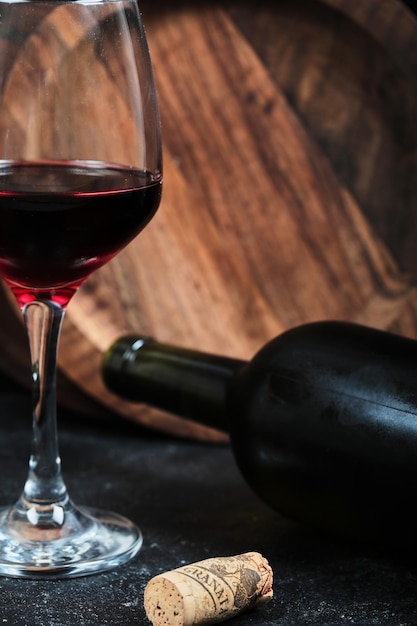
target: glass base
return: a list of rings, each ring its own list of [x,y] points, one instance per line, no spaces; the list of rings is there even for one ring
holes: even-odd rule
[[[35,578],[65,578],[93,574],[111,569],[133,558],[142,547],[142,534],[138,528],[122,516],[109,512],[83,507],[78,508],[67,502],[65,508],[57,506],[52,510],[48,507],[47,523],[41,507],[26,509],[18,504],[14,507],[0,510],[0,576]]]

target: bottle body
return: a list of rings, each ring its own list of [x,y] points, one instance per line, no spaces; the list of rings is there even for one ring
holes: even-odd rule
[[[296,520],[339,534],[387,545],[417,546],[416,531],[417,515],[414,511],[413,497],[417,478],[417,342],[384,332],[342,322],[322,322],[298,327],[283,334],[268,344],[248,363],[237,362],[223,381],[223,416],[239,468],[252,489],[276,510]],[[137,399],[140,400],[140,382],[137,378]],[[186,386],[187,376],[183,369],[181,378]],[[200,375],[204,377],[204,368],[200,363]],[[198,421],[200,416],[187,414]],[[139,350],[136,365],[141,360]],[[160,396],[165,395],[161,384]]]
[[[417,543],[416,533],[417,515],[414,511],[413,498],[417,477],[417,342],[384,332],[344,323],[324,323],[303,326],[286,333],[269,344],[238,374],[231,387],[229,403],[231,436],[237,462],[243,474],[256,493],[277,510],[293,518],[333,532],[385,544],[410,546]]]

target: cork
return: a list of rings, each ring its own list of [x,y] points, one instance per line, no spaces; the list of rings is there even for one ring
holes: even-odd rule
[[[216,623],[229,619],[246,610],[269,601],[273,595],[272,585],[273,574],[268,562],[262,555],[256,552],[250,552],[236,556],[211,558],[166,572],[151,579],[146,586],[144,597],[144,604],[147,617],[154,626],[193,626]]]

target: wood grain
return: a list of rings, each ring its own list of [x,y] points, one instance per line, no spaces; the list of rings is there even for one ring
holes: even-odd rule
[[[409,40],[415,33],[415,17],[399,3],[384,0],[379,3],[377,13],[372,2],[328,0],[320,6],[307,0],[282,0],[274,10],[277,20],[271,20],[271,7],[266,2],[242,16],[236,8],[230,12],[246,37],[250,37],[252,44],[300,117],[307,129],[327,155],[341,184],[350,190],[378,235],[385,242],[402,272],[416,275],[417,263],[415,248],[417,223],[413,218],[417,186],[415,149],[417,137],[417,128],[414,122],[417,100],[415,74],[417,67],[416,53]],[[278,20],[282,28],[279,38],[274,38],[272,31]]]
[[[209,429],[153,410],[123,402],[105,391],[100,378],[100,364],[104,350],[124,332],[152,335],[164,341],[247,359],[270,338],[293,325],[320,319],[346,319],[417,337],[415,223],[413,216],[416,170],[417,138],[413,117],[416,101],[416,19],[400,1],[315,1],[175,3],[145,1],[142,6],[158,86],[165,152],[164,197],[159,211],[145,231],[122,253],[88,280],[70,304],[63,329],[59,366],[62,378],[90,400],[89,411],[111,410],[124,417],[176,435],[219,441],[224,437]],[[2,312],[0,366],[10,368],[20,380],[25,370],[22,333],[9,299]]]

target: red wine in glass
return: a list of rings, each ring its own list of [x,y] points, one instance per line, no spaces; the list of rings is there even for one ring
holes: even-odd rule
[[[7,282],[22,306],[40,297],[49,298],[65,307],[70,298],[87,276],[112,258],[144,228],[154,214],[159,204],[161,192],[161,179],[144,170],[122,169],[106,164],[75,163],[16,164],[0,167],[0,274]]]

